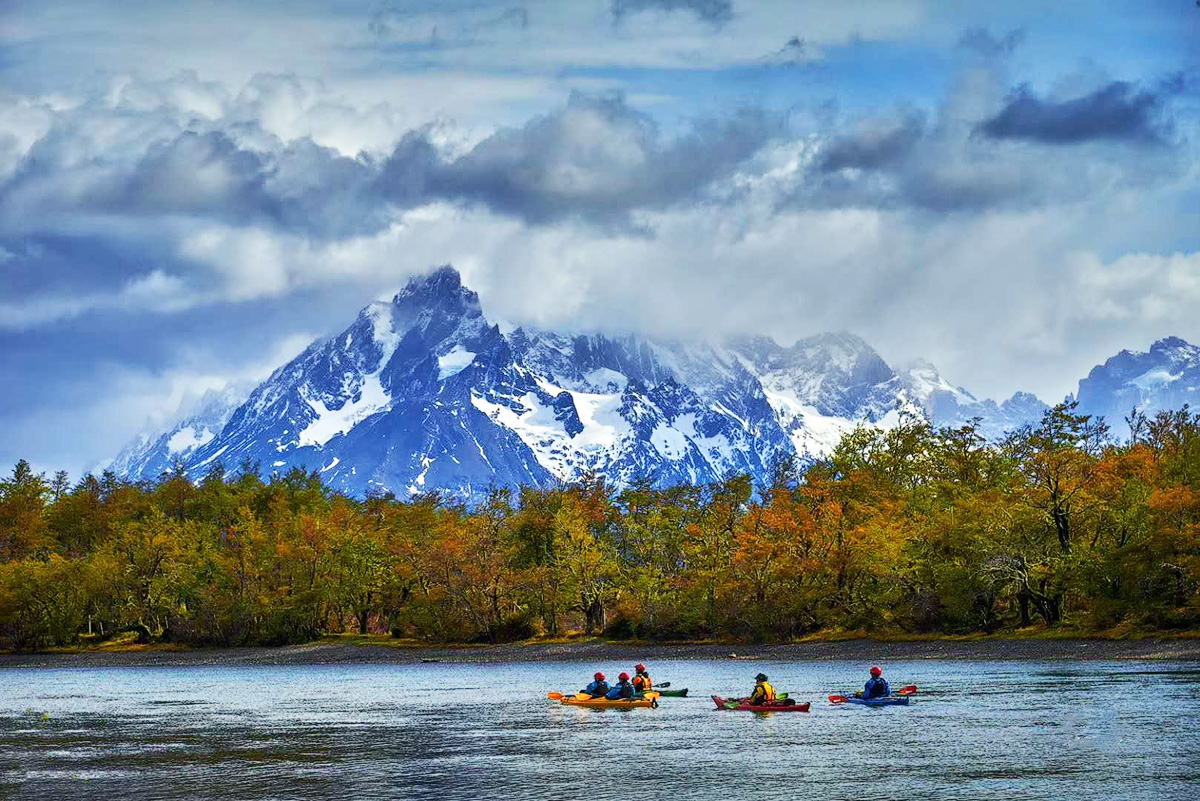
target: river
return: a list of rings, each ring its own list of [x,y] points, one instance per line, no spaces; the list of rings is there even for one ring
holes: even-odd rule
[[[578,690],[598,668],[613,676],[630,665],[574,663],[66,668],[0,669],[0,797],[22,799],[495,799],[906,799],[924,797],[976,799],[1200,799],[1200,733],[1195,724],[1200,665],[1194,662],[903,662],[884,665],[893,687],[914,682],[921,688],[913,706],[878,709],[830,706],[825,696],[862,685],[868,665],[844,662],[760,662],[686,660],[650,664],[655,679],[690,689],[691,698],[664,698],[658,710],[600,711],[566,707],[546,699],[546,690]],[[713,710],[710,694],[747,694],[758,671],[768,672],[777,689],[813,703],[812,713],[763,715]]]

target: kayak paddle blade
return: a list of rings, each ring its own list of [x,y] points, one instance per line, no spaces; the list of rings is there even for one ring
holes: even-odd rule
[[[918,691],[918,687],[915,685],[908,685],[903,687],[898,690],[898,695],[904,696],[916,694]]]

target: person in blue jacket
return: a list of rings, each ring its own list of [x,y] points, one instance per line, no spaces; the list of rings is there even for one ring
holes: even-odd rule
[[[609,686],[605,680],[605,675],[601,672],[594,673],[594,679],[582,692],[590,694],[594,698],[606,697],[610,690]]]
[[[882,676],[882,670],[879,666],[874,666],[869,669],[871,677],[865,685],[863,691],[858,694],[861,698],[868,699],[881,698],[888,697],[890,693],[888,682]]]
[[[617,684],[612,687],[606,695],[607,700],[634,699],[635,691],[633,686],[630,682],[630,678],[628,673],[623,672],[619,675]]]

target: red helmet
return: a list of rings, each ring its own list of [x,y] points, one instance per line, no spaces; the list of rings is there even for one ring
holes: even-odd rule
[[[630,678],[628,673],[624,672],[622,672],[621,674],[620,672],[618,679],[623,681],[627,681]]]
[[[598,672],[594,674],[594,679],[597,680],[605,680],[605,676],[602,672]]]
[[[635,671],[640,672],[645,672],[646,668],[644,664],[635,664]]]
[[[873,676],[878,677],[882,675],[882,669],[878,666],[872,666],[870,669],[870,674]]]

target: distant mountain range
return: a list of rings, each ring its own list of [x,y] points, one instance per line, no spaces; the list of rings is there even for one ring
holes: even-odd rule
[[[235,468],[249,459],[267,472],[301,466],[319,471],[328,485],[352,495],[390,491],[402,497],[433,489],[474,501],[494,486],[545,485],[595,471],[619,486],[644,475],[661,485],[714,480],[738,470],[763,479],[780,454],[811,460],[828,453],[845,433],[859,425],[894,426],[904,413],[921,414],[937,425],[957,425],[980,417],[982,433],[990,439],[1040,417],[1048,406],[1028,392],[998,404],[951,385],[927,361],[894,370],[864,340],[847,333],[817,335],[785,348],[767,337],[731,338],[718,343],[662,341],[643,337],[569,333],[520,328],[504,334],[483,315],[477,294],[463,286],[458,272],[447,266],[412,281],[389,303],[371,303],[343,333],[316,342],[257,387],[206,395],[197,408],[168,428],[130,442],[113,463],[114,472],[132,479],[153,479],[179,462],[193,479],[201,477],[218,461]],[[1134,405],[1149,411],[1183,405],[1200,388],[1200,350],[1174,337],[1155,343],[1148,354],[1124,351],[1093,370],[1079,387],[1080,406],[1120,422]]]

